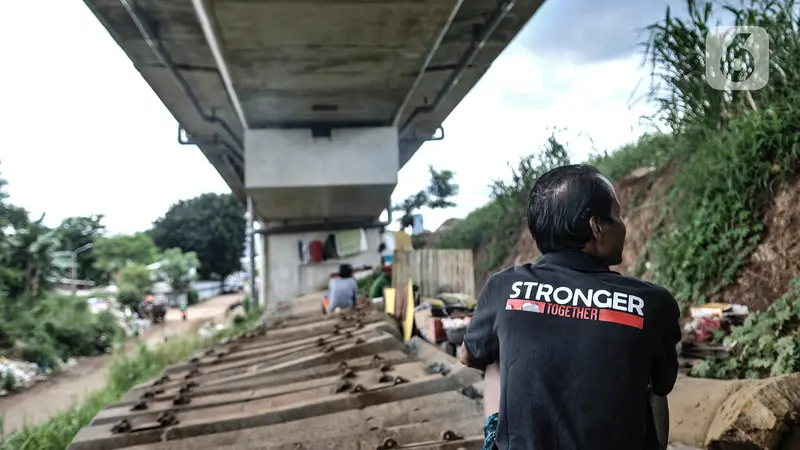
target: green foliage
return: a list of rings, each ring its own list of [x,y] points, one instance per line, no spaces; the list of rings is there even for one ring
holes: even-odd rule
[[[146,266],[138,264],[129,264],[120,270],[117,275],[117,286],[119,290],[117,296],[118,301],[123,305],[135,311],[148,293],[151,291],[153,283],[152,275]]]
[[[178,248],[173,248],[165,251],[160,261],[160,265],[159,272],[162,277],[172,288],[176,292],[183,292],[189,287],[193,278],[192,270],[197,269],[200,264],[196,254],[193,252],[184,253]]]
[[[774,46],[774,42],[783,42],[794,47],[797,41],[797,5],[795,0],[757,0],[739,5],[724,5],[720,8],[734,15],[736,25],[756,25],[766,29],[776,51],[770,55],[771,77],[769,85],[760,91],[717,91],[710,88],[705,79],[705,38],[711,18],[717,15],[712,4],[687,0],[689,20],[673,18],[668,8],[664,19],[649,27],[650,38],[646,46],[648,60],[656,67],[651,95],[658,107],[658,117],[676,133],[670,137],[682,164],[675,176],[667,212],[672,219],[671,227],[660,231],[650,244],[655,280],[670,288],[682,303],[701,302],[735,280],[737,271],[760,239],[763,229],[762,210],[775,188],[794,172],[800,134],[795,125],[800,115],[797,109],[799,96],[791,88],[799,75],[792,69],[800,64],[799,53]],[[729,68],[734,59],[742,56],[742,41],[734,41],[723,57],[722,68]],[[718,78],[718,67],[711,67]]]
[[[9,354],[37,364],[44,368],[55,368],[59,362],[72,357],[96,355],[107,352],[111,347],[119,331],[116,319],[110,312],[91,313],[85,300],[79,297],[55,295],[51,295],[42,299],[31,308],[20,308],[7,313],[10,320],[0,322],[0,333],[7,337],[0,345]]]
[[[796,129],[795,122],[800,119],[800,111],[786,105],[778,111],[768,110],[761,113],[745,113],[731,120],[728,128],[721,132],[694,129],[679,137],[687,153],[682,156],[684,162],[674,177],[674,187],[667,206],[672,219],[671,227],[661,230],[650,243],[654,278],[670,289],[679,301],[686,303],[703,301],[734,281],[738,270],[760,240],[763,230],[762,212],[766,201],[791,171],[792,164],[799,156],[800,133]]]
[[[126,288],[130,288],[145,295],[151,289],[153,282],[151,273],[146,266],[137,264],[129,264],[119,271],[117,278],[117,284],[121,289]]]
[[[721,4],[686,0],[689,18],[679,19],[673,16],[668,7],[664,19],[648,27],[650,35],[644,46],[647,61],[653,69],[654,77],[649,96],[659,108],[658,118],[673,130],[682,131],[691,125],[701,125],[710,130],[725,128],[730,120],[745,111],[762,109],[775,102],[781,103],[788,96],[792,96],[800,78],[797,68],[800,64],[800,54],[796,51],[798,39],[798,2],[794,0],[755,0],[733,4]],[[769,61],[770,67],[769,82],[765,88],[756,91],[714,90],[706,81],[705,51],[706,35],[721,12],[734,18],[732,25],[743,26],[758,26],[765,29],[770,38]],[[749,51],[764,52],[769,49],[754,49],[744,50],[743,46],[747,36],[738,36],[726,50],[721,60],[711,67],[712,80],[725,76],[717,69],[722,68],[735,78],[737,74],[730,70],[736,58],[750,59]]]
[[[599,171],[612,180],[617,180],[636,169],[644,167],[661,167],[673,161],[680,149],[673,135],[656,133],[644,135],[635,143],[625,145],[611,153],[603,152],[590,157],[588,163],[596,167]]]
[[[372,285],[376,280],[382,276],[382,269],[375,269],[371,274],[367,276],[357,280],[357,295],[360,297],[369,297],[370,291]]]
[[[241,269],[241,257],[244,251],[245,239],[245,211],[239,201],[230,194],[212,194],[208,193],[189,200],[181,201],[171,206],[165,215],[157,220],[148,233],[157,246],[163,250],[178,248],[185,252],[195,252],[200,262],[198,274],[201,279],[220,280]]]
[[[129,235],[119,235],[107,237],[101,237],[96,240],[91,251],[96,259],[94,264],[96,268],[108,274],[115,275],[128,264],[148,265],[154,262],[158,253],[158,249],[149,236],[142,232]]]
[[[193,305],[198,303],[199,301],[199,295],[197,291],[193,289],[187,292],[187,304],[189,305]]]
[[[791,282],[787,292],[765,311],[749,316],[743,326],[733,328],[730,335],[725,338],[724,343],[733,346],[732,356],[724,360],[707,360],[693,367],[692,374],[696,376],[726,379],[737,378],[748,378],[755,379],[800,372],[800,277]]]
[[[84,217],[72,217],[64,219],[54,231],[60,243],[60,251],[71,252],[87,244],[94,244],[105,231],[105,227],[102,223],[103,215],[95,215]],[[100,284],[109,281],[108,274],[95,268],[96,256],[93,248],[76,255],[77,266],[77,278],[83,280],[90,280]]]
[[[398,221],[403,229],[407,228],[413,224],[413,217],[418,210],[424,207],[435,209],[441,209],[457,206],[448,199],[458,195],[459,187],[454,180],[455,173],[449,170],[436,171],[432,166],[429,166],[430,180],[429,185],[426,190],[422,190],[406,198],[399,204],[392,207],[393,211],[403,212]]]
[[[566,150],[553,133],[539,153],[522,158],[516,168],[511,167],[512,173],[510,180],[496,180],[491,187],[492,191],[491,200],[488,204],[472,212],[463,220],[457,223],[440,237],[439,248],[466,248],[482,252],[476,268],[477,272],[486,272],[498,267],[518,240],[521,228],[525,222],[528,193],[538,177],[553,168],[571,163]]]
[[[37,426],[27,427],[6,436],[0,435],[0,450],[16,450],[65,449],[82,427],[88,425],[94,417],[105,405],[117,401],[134,386],[162,373],[165,367],[187,358],[195,351],[214,342],[183,338],[171,340],[153,349],[149,349],[143,344],[132,352],[116,355],[110,364],[106,387],[91,394],[81,403]]]

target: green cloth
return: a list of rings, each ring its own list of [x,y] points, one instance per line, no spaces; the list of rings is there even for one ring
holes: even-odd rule
[[[383,289],[391,284],[391,280],[384,274],[383,274],[374,281],[370,289],[370,298],[376,298],[383,297]]]
[[[362,252],[362,232],[359,228],[355,230],[343,231],[336,234],[336,241],[337,251],[339,258],[342,258],[358,254]]]

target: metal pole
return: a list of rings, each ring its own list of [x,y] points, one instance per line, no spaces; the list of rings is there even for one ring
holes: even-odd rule
[[[251,197],[247,196],[247,209],[246,232],[248,238],[249,252],[248,276],[249,280],[251,300],[251,304],[255,304],[259,301],[256,289],[255,248],[255,236],[253,224],[254,216],[253,202]]]
[[[76,296],[77,290],[77,255],[80,253],[90,249],[93,247],[93,243],[87,243],[71,252],[72,278],[72,294]]]

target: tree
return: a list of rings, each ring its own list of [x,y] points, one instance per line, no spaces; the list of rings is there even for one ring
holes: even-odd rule
[[[151,289],[153,284],[152,275],[145,265],[138,264],[130,264],[119,270],[117,277],[117,286],[119,290],[118,297],[119,302],[135,311],[144,297]]]
[[[87,244],[93,244],[105,233],[105,227],[102,223],[103,215],[70,217],[63,220],[59,226],[54,230],[61,244],[59,249],[66,252],[71,252],[78,248]],[[96,256],[93,248],[80,253],[76,256],[77,266],[77,278],[101,283],[108,282],[108,275],[95,267]]]
[[[429,166],[430,180],[429,185],[426,190],[422,190],[404,199],[402,203],[395,205],[392,209],[395,211],[402,212],[402,216],[397,220],[404,229],[413,224],[413,217],[417,211],[424,207],[432,209],[441,209],[457,206],[452,202],[448,200],[452,197],[458,195],[459,187],[454,181],[455,172],[448,170],[437,171],[431,166]]]
[[[11,231],[6,237],[9,267],[16,268],[15,276],[5,281],[9,283],[5,287],[11,297],[23,296],[32,300],[37,299],[51,283],[61,275],[56,264],[54,264],[54,252],[58,250],[60,244],[55,231],[48,228],[42,224],[44,218],[44,214],[39,220],[25,224],[26,226]]]
[[[162,258],[159,262],[159,272],[163,280],[169,283],[175,293],[183,293],[189,288],[190,284],[194,277],[193,269],[197,269],[200,265],[198,258],[194,252],[183,253],[178,247],[165,251]]]
[[[429,166],[430,179],[430,183],[427,189],[427,193],[430,199],[427,206],[434,209],[454,207],[456,204],[448,200],[448,199],[458,195],[459,191],[459,186],[454,181],[454,172],[449,170],[436,171],[432,166]]]
[[[221,280],[232,273],[241,269],[241,259],[244,252],[245,240],[245,212],[243,207],[233,195],[207,193],[189,200],[181,201],[171,206],[165,215],[157,220],[148,233],[157,246],[163,250],[178,248],[185,253],[195,251],[200,263],[198,274],[201,279],[214,279]]]
[[[134,264],[147,265],[155,262],[158,253],[158,249],[150,237],[146,233],[140,232],[130,235],[119,235],[108,237],[101,237],[97,239],[92,250],[95,257],[95,268],[113,277],[128,264]]]

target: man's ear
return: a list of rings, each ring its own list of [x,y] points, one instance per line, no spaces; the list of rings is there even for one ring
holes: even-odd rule
[[[601,242],[604,234],[602,222],[600,220],[597,216],[592,216],[589,223],[593,236],[596,241]]]

